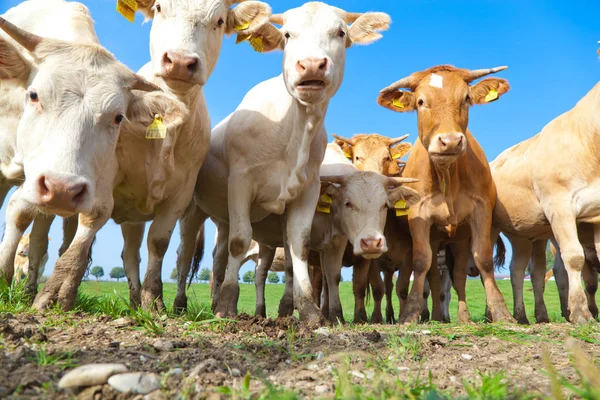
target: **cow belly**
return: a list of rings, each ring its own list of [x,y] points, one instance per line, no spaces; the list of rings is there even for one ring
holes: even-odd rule
[[[600,223],[600,180],[598,180],[575,192],[573,196],[573,206],[576,211],[578,222]]]

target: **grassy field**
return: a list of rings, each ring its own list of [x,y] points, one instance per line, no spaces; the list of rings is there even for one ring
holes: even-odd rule
[[[480,321],[484,319],[485,303],[485,292],[481,283],[478,279],[468,279],[467,284],[467,301],[473,321]],[[128,299],[128,288],[126,282],[99,282],[89,281],[83,283],[80,288],[80,293],[91,296],[111,295],[115,293]],[[547,286],[545,294],[546,304],[551,321],[556,322],[564,322],[560,312],[560,304],[555,283],[550,281]],[[237,310],[241,313],[255,314],[255,286],[251,284],[240,284],[240,297]],[[284,288],[284,284],[266,284],[266,293],[267,313],[269,317],[277,317],[277,310]],[[354,300],[351,282],[341,282],[340,287],[340,295],[344,312],[344,317],[347,322],[351,322],[353,317]],[[189,301],[197,306],[202,305],[208,306],[210,302],[208,284],[192,284],[188,294]],[[524,290],[525,302],[528,316],[533,323],[533,292],[528,290],[532,286],[526,281]],[[510,311],[512,312],[512,288],[509,281],[497,281],[499,287],[505,298]],[[176,285],[172,283],[165,283],[163,290],[166,307],[172,306],[176,291]],[[452,320],[456,319],[457,305],[457,297],[453,291],[450,310]],[[394,310],[397,317],[399,310],[399,302],[394,292]],[[369,316],[373,307],[372,299],[367,308]],[[382,305],[385,307],[385,297]],[[385,308],[381,311],[385,313]]]

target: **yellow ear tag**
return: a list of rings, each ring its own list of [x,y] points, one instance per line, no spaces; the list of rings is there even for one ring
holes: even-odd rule
[[[250,39],[253,36],[250,34],[238,34],[236,38],[236,40],[235,44],[238,44],[245,41]]]
[[[392,156],[393,159],[397,159],[401,158],[402,154],[401,153],[397,153]]]
[[[485,98],[485,102],[488,102],[496,100],[498,98],[498,94],[496,90],[494,89],[490,89],[490,90],[486,97]]]
[[[129,21],[133,23],[135,17],[135,13],[138,8],[138,3],[134,0],[117,0],[116,9],[119,13]]]
[[[327,213],[331,213],[331,209],[329,204],[325,205],[322,205],[322,203],[319,203],[317,206],[317,210],[318,212]]]
[[[320,202],[326,203],[328,204],[332,204],[332,199],[329,195],[325,194],[322,194],[320,198]]]
[[[330,196],[325,193],[325,194],[321,195],[318,203],[316,208],[318,212],[327,213],[331,213],[331,209],[332,199]]]
[[[396,215],[397,217],[400,216],[408,215],[409,209],[407,206],[407,205],[406,201],[402,200],[400,200],[395,203]]]
[[[164,126],[161,115],[155,115],[153,122],[146,128],[146,139],[166,139],[167,128]]]
[[[234,30],[237,31],[245,30],[246,29],[250,26],[250,22],[246,22],[240,25],[235,26]]]
[[[352,155],[347,151],[344,151],[344,154],[346,158],[351,159],[352,159]]]
[[[405,105],[397,99],[394,99],[392,102],[392,103],[395,107],[403,109],[404,107],[405,109]]]
[[[264,49],[263,42],[261,37],[256,37],[252,38],[252,36],[249,40],[250,43],[254,50],[260,53],[262,53]]]

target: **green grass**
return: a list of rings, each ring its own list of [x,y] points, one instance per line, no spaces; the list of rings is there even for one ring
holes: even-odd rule
[[[480,280],[471,279],[467,281],[467,303],[473,320],[480,321],[484,319],[485,307],[485,292]],[[88,281],[81,284],[80,293],[90,296],[110,295],[113,299],[115,292],[124,298],[128,298],[128,286],[126,282],[100,282]],[[201,312],[199,320],[209,318],[205,315],[210,315],[210,293],[208,284],[193,284],[187,293],[192,314]],[[550,281],[547,285],[545,295],[546,304],[550,318],[552,322],[564,322],[560,312],[560,305],[556,285]],[[240,284],[240,296],[237,310],[241,313],[255,314],[255,286],[251,284]],[[268,317],[277,317],[278,304],[284,289],[284,284],[267,284],[265,292]],[[353,320],[354,299],[351,282],[341,282],[340,287],[340,294],[345,320],[349,322]],[[533,292],[527,289],[532,285],[527,281],[525,284],[524,297],[528,316],[531,322],[535,322],[533,311]],[[172,283],[163,283],[163,293],[166,307],[172,306],[176,291],[176,285]],[[512,289],[509,281],[503,280],[497,282],[512,314]],[[456,320],[457,308],[457,297],[453,290],[450,311],[452,320]],[[399,311],[399,302],[394,290],[394,310],[397,318]],[[372,298],[367,308],[369,316],[372,311],[373,303]],[[385,314],[385,297],[383,303],[383,311]]]

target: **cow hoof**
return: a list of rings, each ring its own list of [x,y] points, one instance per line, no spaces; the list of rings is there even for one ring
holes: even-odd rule
[[[529,322],[527,317],[523,315],[515,315],[514,317],[518,324],[523,325],[530,325],[530,322]]]
[[[363,324],[368,322],[368,320],[366,312],[364,309],[361,310],[355,313],[353,322],[356,324]]]
[[[578,310],[575,310],[570,312],[570,317],[569,322],[573,323],[574,324],[583,324],[594,321],[594,319],[591,313],[586,309],[582,309]]]
[[[259,317],[266,318],[266,311],[265,306],[257,306],[255,312],[255,316]]]
[[[458,319],[459,323],[466,324],[470,323],[471,319],[470,318],[470,314],[467,310],[458,313]],[[450,322],[449,320],[448,322]]]
[[[491,315],[491,322],[499,322],[516,323],[516,321],[513,317],[509,312],[503,302],[502,304],[498,305],[493,305],[489,307],[490,317]]]
[[[547,313],[548,312],[542,312],[540,313],[536,313],[535,319],[536,317],[536,323],[549,323],[550,321],[549,317]]]
[[[184,313],[187,309],[187,297],[185,296],[176,296],[176,297],[173,304],[173,309],[176,314],[180,314]]]
[[[371,319],[371,323],[375,324],[379,324],[383,323],[383,318],[381,313],[373,313]]]
[[[345,321],[343,315],[341,311],[336,311],[332,313],[330,313],[330,322],[334,325],[341,324],[345,324]]]

